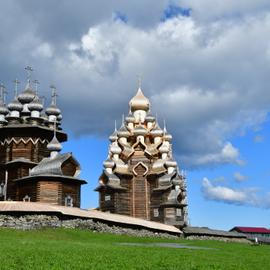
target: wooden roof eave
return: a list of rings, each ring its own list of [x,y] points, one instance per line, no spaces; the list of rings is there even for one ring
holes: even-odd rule
[[[166,191],[172,187],[174,185],[170,185],[166,186],[161,186],[157,188],[155,188],[154,187],[153,192],[161,192]]]
[[[128,189],[120,186],[112,185],[106,184],[108,185],[99,185],[96,189],[95,187],[94,191],[98,191],[98,192],[100,191],[109,189],[110,190],[125,191]]]
[[[59,175],[38,175],[36,176],[27,176],[25,177],[12,180],[13,181],[17,183],[28,181],[39,181],[43,180],[50,181],[55,181],[66,182],[64,181],[72,182],[76,182],[82,184],[80,185],[87,184],[87,181],[82,179],[77,178],[69,176]]]

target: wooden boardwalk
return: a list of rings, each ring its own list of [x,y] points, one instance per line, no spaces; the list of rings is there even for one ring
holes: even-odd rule
[[[154,230],[176,234],[182,234],[182,231],[173,226],[160,223],[127,216],[103,212],[96,210],[89,209],[91,210],[82,209],[74,207],[68,207],[56,205],[34,202],[5,201],[6,202],[0,202],[0,214],[10,214],[19,212],[23,214],[36,214],[40,213],[45,214],[57,213],[66,216],[78,218],[87,218],[103,222],[101,221],[112,223],[116,225],[136,226],[139,228],[143,228],[147,229]]]

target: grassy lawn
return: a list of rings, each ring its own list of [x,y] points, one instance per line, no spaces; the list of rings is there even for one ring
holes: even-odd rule
[[[0,269],[84,269],[167,269],[182,269],[186,270],[193,269],[210,269],[257,270],[270,269],[270,246],[252,246],[244,244],[232,243],[225,243],[213,241],[170,240],[164,239],[142,238],[95,233],[81,230],[63,229],[51,229],[32,231],[19,231],[7,229],[0,229]],[[118,244],[120,243],[157,243],[155,242],[178,243],[191,246],[213,248],[208,250],[182,249],[160,247],[138,246],[126,246]]]

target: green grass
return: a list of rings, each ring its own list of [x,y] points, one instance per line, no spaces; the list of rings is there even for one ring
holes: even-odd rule
[[[63,229],[51,229],[31,231],[19,231],[7,229],[0,229],[0,269],[84,269],[155,269],[182,269],[186,270],[193,269],[204,269],[249,270],[247,269],[257,270],[270,269],[270,246],[253,246],[245,244],[233,243],[226,243],[214,241],[169,240],[165,239],[141,238],[95,233],[83,230]],[[186,244],[192,246],[199,246],[213,248],[213,250],[202,250],[180,249],[157,247],[131,246],[122,246],[116,243],[142,243],[165,242]]]

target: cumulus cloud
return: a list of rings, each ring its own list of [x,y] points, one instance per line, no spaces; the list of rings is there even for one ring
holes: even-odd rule
[[[268,34],[270,27],[270,13],[265,12],[262,7],[267,3],[259,0],[257,5],[250,3],[250,10],[256,10],[256,13],[246,13],[237,24],[231,16],[219,18],[219,14],[227,14],[231,11],[222,4],[218,10],[217,4],[208,11],[213,13],[212,20],[205,20],[202,15],[204,7],[198,1],[182,2],[184,8],[191,8],[191,16],[178,16],[160,21],[170,1],[141,1],[131,2],[121,1],[106,3],[102,1],[83,1],[76,11],[66,0],[57,5],[52,1],[38,3],[28,0],[25,4],[15,0],[0,4],[2,12],[0,33],[1,45],[0,57],[1,61],[0,71],[4,82],[9,82],[19,75],[25,65],[31,64],[38,70],[34,75],[41,82],[40,93],[49,95],[48,87],[51,82],[55,83],[59,90],[59,103],[63,111],[64,121],[64,128],[76,135],[91,135],[107,137],[113,129],[114,118],[120,119],[120,114],[128,112],[127,103],[136,91],[136,74],[143,74],[143,89],[152,102],[152,113],[157,112],[160,120],[166,119],[168,128],[174,135],[174,153],[184,167],[210,166],[227,163],[242,164],[244,158],[230,140],[233,136],[259,125],[265,121],[269,108],[270,99],[268,74],[270,73],[270,39]],[[116,12],[125,16],[126,20],[114,20]],[[9,18],[20,17],[20,25]],[[230,1],[229,6],[232,10],[236,2]],[[239,10],[245,8],[238,3]]]
[[[213,185],[209,179],[205,177],[202,182],[202,193],[205,199],[210,200],[217,201],[230,204],[241,205],[246,205],[255,207],[266,208],[270,208],[270,202],[269,198],[270,192],[261,196],[258,192],[258,188],[236,189],[224,186],[218,185]]]

